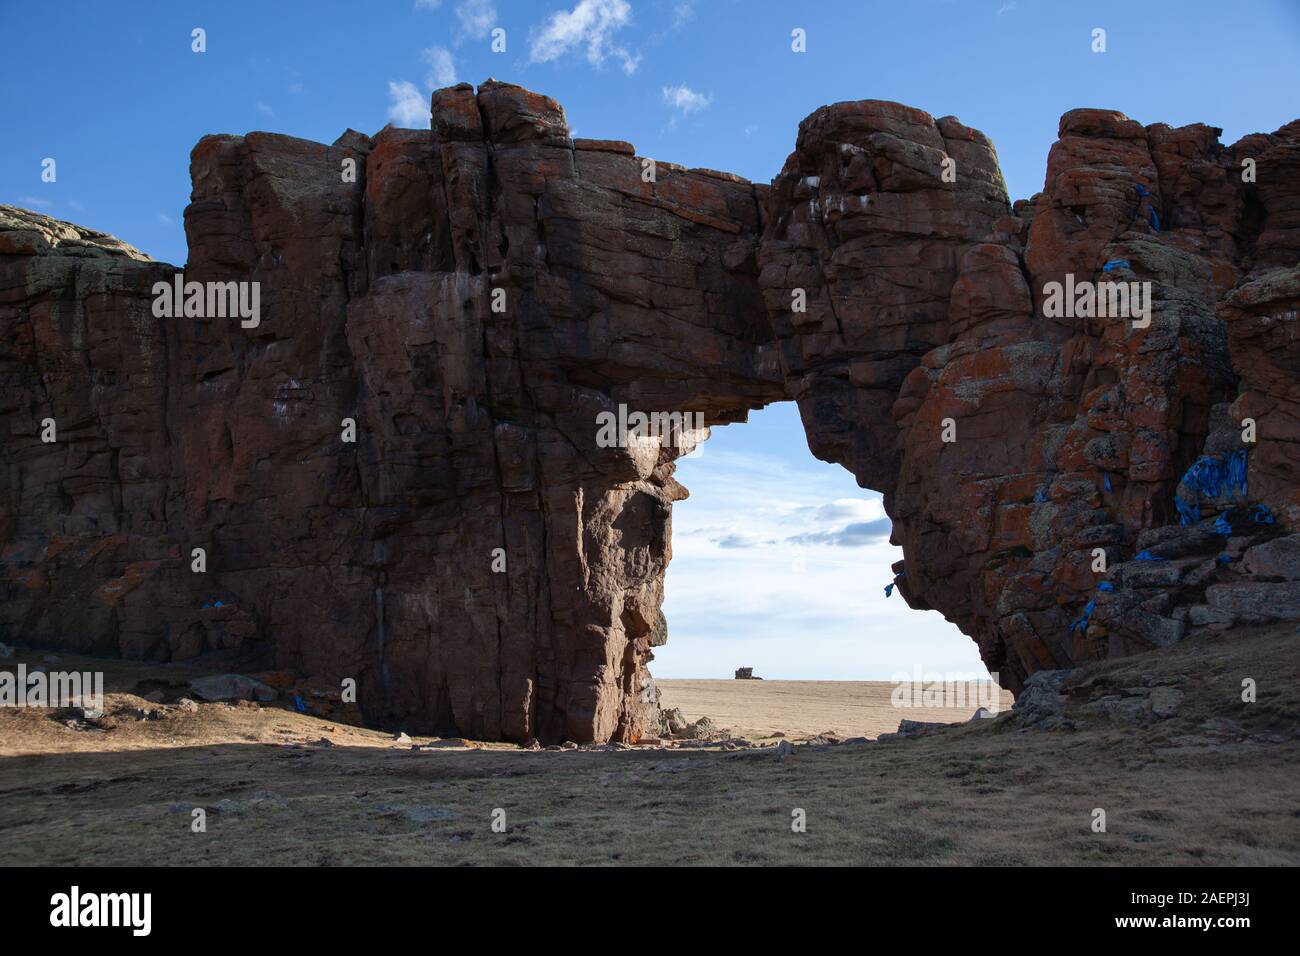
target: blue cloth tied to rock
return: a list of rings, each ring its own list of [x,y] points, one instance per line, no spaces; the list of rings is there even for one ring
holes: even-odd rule
[[[1149,209],[1149,220],[1151,225],[1156,232],[1160,232],[1161,227],[1159,218],[1154,208]],[[1135,188],[1140,200],[1149,197],[1153,195],[1140,184],[1135,184]]]
[[[884,591],[886,597],[891,596],[893,590],[897,584],[898,580],[906,576],[906,572],[901,570],[895,577],[893,582],[885,586]]]
[[[1239,450],[1226,457],[1201,456],[1190,466],[1181,479],[1181,484],[1193,493],[1194,499],[1190,502],[1175,494],[1175,506],[1180,516],[1180,523],[1185,526],[1201,521],[1200,502],[1201,498],[1216,498],[1226,491],[1242,497],[1247,493],[1247,454],[1245,450]]]
[[[1250,515],[1250,520],[1258,524],[1272,524],[1276,521],[1268,506],[1261,504],[1254,509]]]
[[[1073,632],[1077,627],[1081,633],[1086,633],[1089,619],[1095,608],[1096,600],[1092,599],[1086,604],[1081,617],[1069,625],[1069,631]]]
[[[1129,260],[1125,259],[1108,260],[1103,267],[1103,272],[1109,272],[1119,268],[1131,269]]]

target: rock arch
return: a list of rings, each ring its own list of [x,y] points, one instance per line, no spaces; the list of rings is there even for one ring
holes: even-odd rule
[[[1010,205],[992,146],[977,130],[897,104],[869,101],[824,106],[801,124],[795,150],[770,188],[717,172],[657,163],[653,182],[628,143],[571,139],[559,105],[517,86],[489,81],[435,92],[430,131],[348,132],[330,147],[268,133],[204,137],[192,152],[186,280],[260,282],[262,319],[256,328],[198,318],[153,320],[150,289],[176,272],[110,237],[8,206],[0,210],[0,362],[6,441],[0,491],[0,634],[76,650],[173,660],[208,652],[337,680],[354,676],[367,720],[500,739],[633,740],[655,728],[659,710],[646,662],[667,634],[660,609],[680,448],[660,442],[606,448],[596,441],[597,414],[619,408],[697,413],[717,425],[784,397],[797,400],[813,451],[883,493],[907,562],[898,587],[912,606],[937,608],[977,641],[984,661],[1014,689],[1033,671],[1164,644],[1250,600],[1200,528],[1167,528],[1180,474],[1198,455],[1232,453],[1235,418],[1256,409],[1267,443],[1249,457],[1252,488],[1287,523],[1297,510],[1288,427],[1294,344],[1266,318],[1296,305],[1300,219],[1294,218],[1298,123],[1224,149],[1210,127],[1142,126],[1114,112],[1080,109],[1064,116],[1041,195]],[[1144,331],[1120,320],[1042,318],[1043,285],[1068,273],[1090,281],[1121,260],[1122,276],[1153,282],[1157,321]],[[1126,562],[1142,545],[1170,552],[1157,580]],[[1109,556],[1116,586],[1100,595],[1088,561],[1097,546]],[[42,445],[38,422],[49,413],[59,421],[59,443]],[[1265,171],[1254,185],[1236,175],[1245,154]],[[209,572],[192,574],[187,555],[206,546]],[[356,443],[339,440],[344,417],[358,423]],[[792,311],[793,289],[806,292],[807,312]],[[346,159],[357,162],[356,184],[339,175]],[[1091,599],[1087,628],[1069,628]]]

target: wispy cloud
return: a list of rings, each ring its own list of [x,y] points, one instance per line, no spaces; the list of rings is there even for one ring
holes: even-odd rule
[[[493,0],[461,0],[455,10],[462,34],[474,39],[484,39],[496,24],[497,12]]]
[[[721,548],[731,549],[750,548],[774,545],[776,541],[772,539],[766,539],[747,533],[736,533],[732,532],[718,537],[710,538],[711,542]]]
[[[887,539],[891,532],[891,523],[886,517],[872,521],[854,523],[837,530],[829,531],[810,532],[789,537],[787,541],[793,544],[810,545],[825,544],[843,547],[861,547]]]
[[[419,10],[435,10],[439,8],[441,4],[441,0],[415,0],[414,9]]]
[[[255,103],[255,108],[260,112],[269,117],[274,117],[275,115],[274,110],[268,104],[258,101],[260,102]]]
[[[426,84],[432,89],[436,89],[451,86],[456,83],[456,73],[454,59],[450,51],[442,46],[434,46],[422,51],[422,56],[429,65],[430,70],[426,77]]]
[[[676,30],[681,28],[687,23],[694,19],[695,15],[693,0],[683,0],[683,2],[679,2],[674,5],[672,13],[672,28]]]
[[[171,226],[175,225],[175,221],[171,217],[164,213],[157,213],[157,221],[164,226]]]
[[[712,101],[711,96],[694,91],[682,83],[681,85],[663,87],[662,92],[664,102],[672,108],[677,110],[684,116],[700,111],[708,107]]]
[[[422,92],[412,81],[388,81],[389,103],[388,113],[390,121],[402,127],[425,128],[429,122],[429,100],[432,90],[451,86],[456,83],[455,61],[451,51],[444,46],[435,45],[421,51],[421,58],[430,66],[425,78],[426,91]]]
[[[1011,0],[1003,4],[997,11],[998,16],[1004,15],[1016,9],[1017,4],[1016,4],[1015,0]]]
[[[405,127],[422,128],[428,126],[430,116],[429,105],[417,87],[409,81],[388,81],[390,103],[388,113],[390,120],[400,126]]]
[[[557,11],[530,31],[530,61],[536,63],[552,62],[580,49],[592,66],[600,67],[610,58],[618,60],[626,74],[631,75],[636,71],[641,57],[614,39],[615,35],[631,23],[632,9],[627,0],[580,0],[572,10]]]
[[[53,206],[52,201],[32,196],[23,196],[18,199],[24,206],[32,208],[49,208]]]
[[[791,513],[791,519],[801,523],[822,525],[835,524],[842,521],[863,520],[876,517],[879,513],[870,502],[855,498],[840,498],[826,504],[815,507],[800,507]]]

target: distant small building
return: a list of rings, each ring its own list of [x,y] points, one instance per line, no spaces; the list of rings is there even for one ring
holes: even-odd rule
[[[762,680],[762,678],[753,676],[753,667],[740,667],[735,672],[735,679],[740,680]]]

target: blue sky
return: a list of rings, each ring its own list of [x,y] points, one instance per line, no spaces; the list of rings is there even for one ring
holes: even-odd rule
[[[372,134],[388,122],[426,126],[428,92],[451,81],[509,80],[549,94],[563,104],[576,136],[631,140],[643,155],[768,181],[780,170],[802,118],[826,102],[865,98],[894,99],[984,130],[995,142],[1013,199],[1038,191],[1061,112],[1080,106],[1116,108],[1143,122],[1223,126],[1225,144],[1253,131],[1271,131],[1300,114],[1300,3],[1295,0],[1120,0],[931,0],[792,3],[749,0],[377,0],[370,2],[30,2],[0,0],[0,35],[6,39],[6,81],[0,104],[0,200],[113,233],[159,259],[181,264],[186,256],[181,217],[189,195],[188,152],[204,133],[270,130],[330,143],[349,126]],[[786,538],[833,533],[878,517],[879,501],[841,469],[812,460],[792,406],[783,404],[722,430],[679,471],[694,498],[679,505],[667,608],[673,637],[655,670],[666,676],[714,676],[748,663],[770,677],[888,678],[901,663],[959,671],[979,666],[972,644],[934,614],[919,614],[880,593],[897,552],[884,544],[807,543],[803,572],[791,573]],[[791,29],[806,30],[807,53],[791,52]],[[191,30],[205,29],[207,52],[191,52]],[[57,181],[41,182],[41,162],[57,159]],[[490,30],[505,29],[506,52],[492,53]],[[1095,27],[1106,29],[1106,53],[1090,49]],[[729,522],[737,546],[709,529]]]

